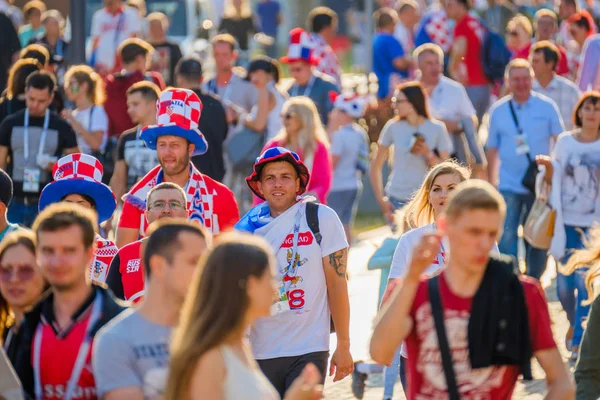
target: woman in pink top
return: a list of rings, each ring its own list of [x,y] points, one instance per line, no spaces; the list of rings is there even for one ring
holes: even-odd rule
[[[333,170],[329,150],[329,142],[314,102],[310,98],[303,96],[298,96],[289,99],[282,108],[283,128],[280,133],[266,144],[263,150],[275,147],[285,147],[297,153],[310,170],[311,176],[308,186],[307,193],[315,196],[319,202],[325,204],[331,185]],[[260,199],[255,198],[254,204],[259,204]]]

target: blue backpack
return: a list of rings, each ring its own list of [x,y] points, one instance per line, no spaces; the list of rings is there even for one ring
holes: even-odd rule
[[[490,30],[489,28],[485,27],[486,31],[481,50],[481,61],[484,73],[491,82],[501,81],[504,75],[505,69],[511,58],[511,54],[505,43],[504,38],[497,33]]]

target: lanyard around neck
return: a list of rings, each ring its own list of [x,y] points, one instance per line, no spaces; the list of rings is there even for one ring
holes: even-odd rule
[[[24,146],[24,164],[27,165],[29,158],[29,110],[27,107],[25,111],[24,128],[23,138]],[[43,124],[43,128],[39,143],[38,150],[38,155],[43,154],[46,140],[47,132],[49,124],[50,114],[49,110],[47,108]]]
[[[310,80],[305,88],[303,93],[302,96],[306,96],[310,97],[310,95],[316,79],[314,74],[312,74]],[[296,83],[293,88],[292,91],[291,97],[299,96],[298,95],[299,89],[299,85]]]
[[[99,291],[96,291],[95,298],[83,340],[81,344],[69,379],[67,383],[63,400],[72,400],[81,375],[92,341],[91,332],[100,318],[102,306],[102,296]],[[43,331],[43,323],[40,321],[37,326],[34,341],[33,368],[34,366],[34,387],[36,400],[42,399],[43,397],[40,366],[41,368],[41,351]]]

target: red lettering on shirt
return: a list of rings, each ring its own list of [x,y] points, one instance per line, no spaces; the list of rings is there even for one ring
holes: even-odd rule
[[[301,233],[299,234],[298,241],[298,246],[307,246],[312,244],[313,242],[313,237],[312,233],[307,231],[308,232]],[[294,236],[293,234],[289,234],[285,239],[282,245],[281,244],[281,248],[292,248],[293,246],[293,240]]]

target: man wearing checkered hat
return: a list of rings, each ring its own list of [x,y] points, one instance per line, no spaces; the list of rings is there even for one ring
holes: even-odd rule
[[[144,236],[145,230],[148,224],[144,215],[146,208],[146,196],[153,187],[162,182],[174,182],[183,188],[187,197],[187,207],[190,219],[202,223],[213,235],[232,228],[239,219],[238,206],[232,191],[224,185],[199,172],[191,162],[192,154],[204,154],[208,148],[207,143],[198,126],[202,110],[202,103],[196,93],[187,89],[168,89],[163,91],[157,104],[157,124],[143,128],[141,135],[148,148],[156,150],[159,164],[137,183],[122,198],[124,203],[118,226],[116,242],[119,248]]]
[[[290,41],[287,56],[281,57],[281,62],[289,64],[289,71],[294,80],[293,84],[288,91],[290,97],[301,96],[306,96],[312,99],[316,106],[322,121],[325,126],[328,121],[328,115],[333,107],[329,94],[330,91],[340,92],[332,78],[317,71],[314,67],[320,64],[320,59],[315,56],[314,52],[315,44],[309,33],[300,28],[295,28],[290,31],[289,37]]]

